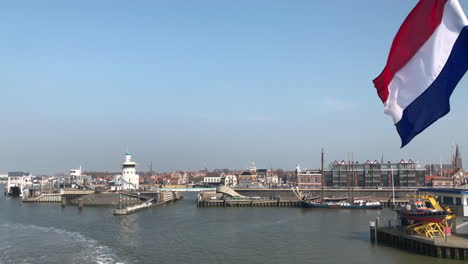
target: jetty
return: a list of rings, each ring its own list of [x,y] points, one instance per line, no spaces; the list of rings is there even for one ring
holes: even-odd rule
[[[378,224],[371,228],[371,241],[373,242],[391,246],[397,248],[403,249],[411,252],[434,257],[463,260],[468,260],[468,236],[452,234],[445,237],[436,237],[430,238],[422,236],[412,235],[409,234],[404,230],[397,226],[393,227],[391,226],[379,227]]]
[[[290,196],[283,198],[273,195],[268,197],[252,196],[248,196],[242,195],[235,190],[229,187],[225,186],[220,186],[216,188],[216,192],[200,192],[197,197],[197,206],[200,207],[301,207],[302,202],[295,197]]]

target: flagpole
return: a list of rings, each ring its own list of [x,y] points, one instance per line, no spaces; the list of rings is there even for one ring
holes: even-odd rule
[[[391,167],[391,163],[390,165],[391,174],[392,180],[392,192],[393,204],[393,208],[395,208],[395,196],[394,181],[393,168]]]

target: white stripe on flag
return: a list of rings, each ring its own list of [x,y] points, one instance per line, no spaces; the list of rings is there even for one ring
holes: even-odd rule
[[[432,35],[420,49],[401,70],[396,73],[389,85],[389,96],[385,104],[385,113],[391,116],[395,124],[401,120],[404,109],[423,93],[432,83],[440,73],[449,58],[452,48],[462,29],[468,22],[457,0],[449,0],[445,6],[443,16],[441,23]]]

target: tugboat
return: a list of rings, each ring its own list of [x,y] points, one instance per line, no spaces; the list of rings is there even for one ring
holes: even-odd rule
[[[450,212],[446,210],[439,210],[432,208],[427,208],[425,204],[422,200],[419,199],[415,200],[411,200],[407,206],[401,210],[399,210],[399,214],[401,219],[411,220],[419,222],[440,223],[446,219]]]
[[[409,234],[414,235],[424,236],[428,238],[432,238],[435,236],[445,237],[445,230],[451,228],[455,217],[454,212],[447,206],[439,204],[437,200],[438,196],[428,195],[412,195],[413,199],[406,206],[398,208],[395,210],[401,220],[401,224],[406,227],[406,230]],[[426,200],[431,206],[431,208],[426,207]]]

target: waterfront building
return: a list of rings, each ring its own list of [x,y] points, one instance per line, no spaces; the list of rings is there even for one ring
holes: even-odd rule
[[[240,185],[244,185],[257,184],[257,175],[252,173],[251,171],[245,171],[241,173],[238,178],[238,182]]]
[[[258,181],[262,183],[265,183],[265,181],[267,177],[267,169],[257,169],[256,172]]]
[[[296,167],[296,185],[300,188],[321,188],[321,171],[316,169],[306,169],[302,170],[299,166],[297,169]]]
[[[454,181],[453,177],[445,177],[435,176],[437,177],[432,177],[431,182],[431,186],[437,188],[453,188]]]
[[[81,165],[79,169],[72,169],[69,171],[69,175],[73,183],[79,185],[85,185],[86,183],[89,184],[92,182],[92,176],[88,175],[83,175],[82,172],[82,168]]]
[[[252,175],[256,175],[257,173],[257,169],[254,162],[253,161],[250,165],[249,170],[252,174]]]
[[[252,185],[258,184],[257,169],[254,162],[252,162],[249,167],[248,170],[244,171],[242,171],[238,177],[238,184],[246,187]]]
[[[423,194],[427,194],[436,195],[438,202],[444,205],[448,206],[455,211],[456,217],[452,229],[453,232],[459,234],[468,234],[468,225],[466,224],[468,221],[468,189],[463,189],[459,188],[455,189],[451,188],[420,188],[419,192]]]
[[[221,184],[221,176],[217,176],[211,175],[213,176],[205,176],[203,179],[203,185],[208,186],[216,186]]]
[[[236,175],[231,174],[224,176],[224,185],[227,186],[232,187],[236,186],[238,182],[237,183],[237,179]]]
[[[269,186],[275,186],[279,184],[279,179],[278,175],[277,175],[271,170],[270,169],[267,173],[267,176],[265,180],[265,184]]]
[[[134,190],[139,189],[139,176],[136,172],[136,163],[132,161],[131,153],[127,152],[125,155],[125,160],[123,164],[122,165],[122,174],[120,178],[121,189],[124,190]]]
[[[393,184],[396,187],[411,187],[424,186],[425,182],[425,168],[417,162],[413,162],[411,159],[406,161],[402,160],[397,163],[392,163],[390,162],[384,163],[376,161],[372,162],[368,160],[364,163],[350,163],[343,161],[339,162],[335,161],[328,166],[330,167],[324,170],[326,186],[341,188],[351,186],[371,188],[380,187],[392,187]],[[392,183],[392,177],[394,182]]]

